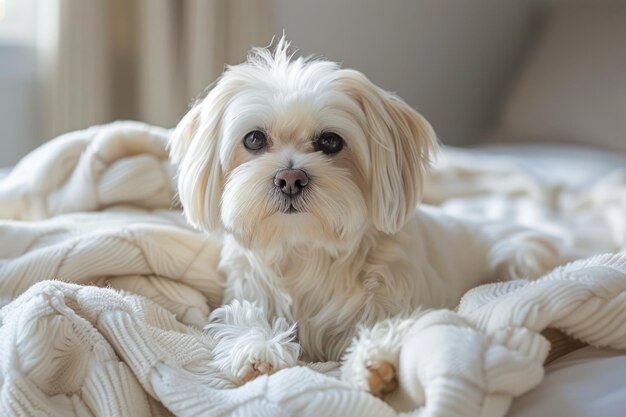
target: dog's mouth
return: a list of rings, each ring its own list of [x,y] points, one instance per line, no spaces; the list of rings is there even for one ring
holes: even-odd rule
[[[301,212],[294,206],[293,202],[289,202],[289,203],[288,207],[281,209],[281,212],[284,214],[295,214]]]
[[[296,195],[290,196],[277,192],[273,192],[270,198],[274,201],[277,211],[283,214],[295,214],[302,213],[306,212],[306,197],[303,192]]]
[[[283,214],[299,214],[307,212],[307,203],[308,197],[306,192],[295,194],[297,195],[285,195],[284,193],[278,192],[274,189],[269,198],[274,201],[273,202],[277,212]]]
[[[282,198],[278,205],[278,211],[283,214],[295,214],[302,213],[306,212],[306,208],[304,202],[301,197],[290,197]]]

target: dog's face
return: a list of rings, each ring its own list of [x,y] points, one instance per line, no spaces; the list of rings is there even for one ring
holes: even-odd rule
[[[340,68],[336,63],[320,60],[293,59],[287,52],[288,43],[281,39],[273,53],[265,49],[254,49],[247,62],[230,68],[221,76],[205,98],[195,105],[176,127],[170,146],[173,159],[179,163],[179,196],[190,224],[209,231],[223,228],[241,243],[251,248],[305,244],[334,249],[353,245],[367,227],[374,227],[386,233],[395,233],[410,218],[418,201],[422,180],[429,163],[429,155],[437,144],[431,127],[421,116],[399,99],[375,86],[360,72]]]

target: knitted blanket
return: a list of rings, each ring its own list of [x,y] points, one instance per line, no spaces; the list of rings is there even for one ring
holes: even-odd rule
[[[0,320],[0,414],[20,416],[399,416],[504,416],[513,398],[540,384],[550,344],[541,332],[550,326],[590,344],[626,349],[626,254],[601,255],[567,265],[534,282],[516,281],[481,286],[466,293],[457,311],[427,311],[419,315],[401,352],[399,391],[386,403],[339,380],[337,363],[319,363],[283,370],[237,387],[211,365],[213,342],[201,329],[211,308],[219,305],[223,281],[214,271],[219,254],[219,243],[186,225],[174,198],[173,171],[164,148],[170,131],[132,122],[120,122],[63,135],[27,155],[0,184]],[[541,227],[566,237],[584,253],[617,252],[626,246],[626,183],[622,172],[584,192],[546,188],[514,169],[477,161],[449,150],[437,167],[426,194],[427,201],[441,206],[453,215],[507,218]],[[531,206],[532,218],[525,216]]]

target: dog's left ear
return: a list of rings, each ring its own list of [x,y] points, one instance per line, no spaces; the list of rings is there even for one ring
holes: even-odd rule
[[[430,124],[417,112],[396,96],[377,87],[361,73],[354,70],[345,69],[339,71],[338,81],[348,94],[359,104],[365,118],[365,130],[371,155],[370,208],[374,226],[379,230],[386,233],[395,233],[401,229],[413,214],[421,196],[424,178],[430,166],[430,158],[438,148],[436,136]]]

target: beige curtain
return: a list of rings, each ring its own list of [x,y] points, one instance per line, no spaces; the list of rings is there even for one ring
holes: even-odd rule
[[[225,64],[241,62],[250,46],[268,44],[272,36],[267,0],[40,0],[39,17],[39,52],[43,98],[44,136],[49,138],[60,133],[118,119],[136,119],[167,127],[174,126],[194,98],[221,73]]]

